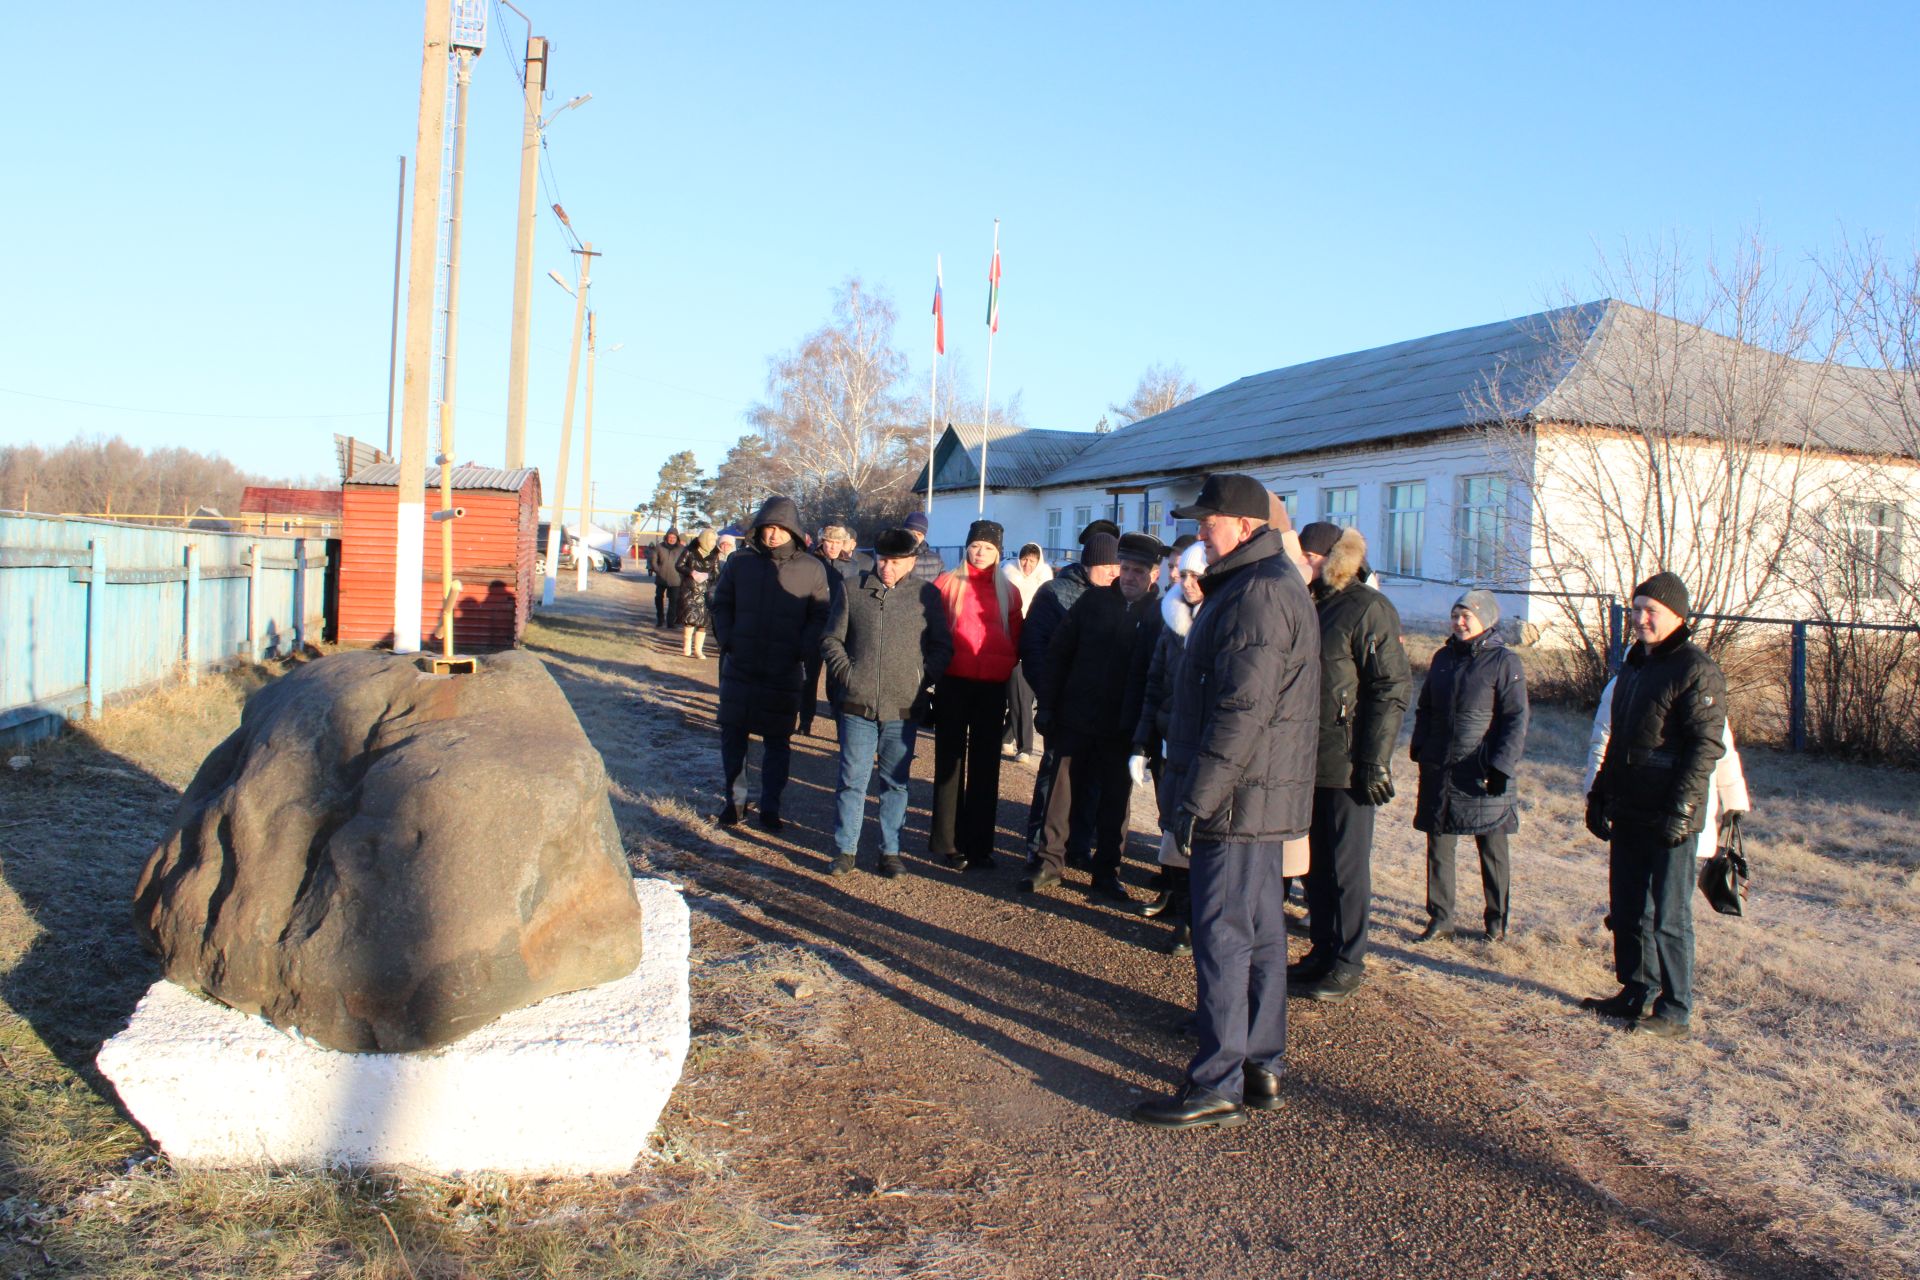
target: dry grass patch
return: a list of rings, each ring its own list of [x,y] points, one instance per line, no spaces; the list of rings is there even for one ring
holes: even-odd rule
[[[1519,786],[1525,807],[1514,849],[1513,931],[1506,946],[1463,941],[1428,950],[1403,947],[1424,920],[1424,839],[1410,830],[1411,795],[1403,795],[1381,816],[1375,856],[1375,934],[1386,960],[1436,997],[1430,1004],[1464,1048],[1548,1106],[1597,1112],[1648,1163],[1681,1171],[1737,1202],[1752,1202],[1787,1239],[1891,1274],[1920,1267],[1920,950],[1920,790],[1912,774],[1743,749],[1755,810],[1746,824],[1755,879],[1748,918],[1717,917],[1696,897],[1696,1036],[1677,1045],[1627,1033],[1576,1008],[1578,996],[1613,992],[1611,936],[1605,929],[1606,850],[1584,833],[1582,780],[1589,716],[1539,706]],[[1479,903],[1471,842],[1463,842],[1458,915],[1471,922]]]

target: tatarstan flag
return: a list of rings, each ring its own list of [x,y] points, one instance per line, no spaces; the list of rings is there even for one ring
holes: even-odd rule
[[[997,333],[999,312],[999,286],[1001,274],[1001,265],[999,251],[995,246],[989,273],[989,292],[988,325],[991,333]]]
[[[935,320],[935,344],[936,354],[944,354],[944,319],[941,269],[938,255],[936,261],[936,285],[933,298],[932,313]]]

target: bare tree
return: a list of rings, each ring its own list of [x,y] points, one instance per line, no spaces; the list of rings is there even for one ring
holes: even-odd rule
[[[250,485],[302,483],[244,473],[224,458],[177,447],[145,451],[117,437],[81,437],[50,450],[31,445],[0,447],[0,507],[56,513],[127,516],[187,514],[202,506],[237,515],[245,488]],[[301,487],[332,487],[329,481],[307,480]]]
[[[1147,368],[1131,396],[1125,402],[1108,405],[1109,412],[1117,418],[1121,426],[1167,411],[1194,398],[1200,389],[1179,364],[1160,365],[1156,363]]]
[[[782,485],[804,506],[810,519],[820,516],[822,507],[841,504],[850,493],[856,502],[886,503],[907,488],[914,471],[913,441],[917,438],[910,395],[903,390],[909,361],[892,345],[896,311],[886,298],[851,278],[836,292],[833,320],[801,341],[796,350],[770,360],[767,400],[752,407],[747,417],[770,447]]]
[[[1542,359],[1488,377],[1480,400],[1491,449],[1528,524],[1504,535],[1481,576],[1526,587],[1530,573],[1554,598],[1573,642],[1580,683],[1596,694],[1607,666],[1607,619],[1595,596],[1623,597],[1635,583],[1665,568],[1686,580],[1696,612],[1730,615],[1761,614],[1797,585],[1795,516],[1814,498],[1819,479],[1809,464],[1814,452],[1830,441],[1844,397],[1834,359],[1836,342],[1814,289],[1788,281],[1765,246],[1753,239],[1726,261],[1709,260],[1697,273],[1672,243],[1602,264],[1598,277],[1608,303],[1559,310]],[[1706,646],[1724,658],[1741,632],[1740,622],[1712,621],[1700,633]]]

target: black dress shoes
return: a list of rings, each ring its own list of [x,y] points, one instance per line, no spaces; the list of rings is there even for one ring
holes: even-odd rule
[[[770,813],[763,810],[756,815],[756,825],[768,833],[780,833],[784,827],[784,821],[776,814]]]
[[[1243,1105],[1249,1109],[1274,1110],[1281,1107],[1279,1074],[1266,1067],[1252,1063],[1246,1063],[1243,1067]]]
[[[1089,891],[1091,896],[1100,900],[1127,905],[1131,905],[1133,901],[1117,876],[1110,874],[1094,876]]]
[[[1647,1015],[1649,1011],[1647,998],[1624,989],[1613,996],[1604,998],[1588,997],[1581,1000],[1581,1006],[1602,1016],[1632,1020],[1637,1020]]]
[[[1187,920],[1182,920],[1175,925],[1171,938],[1166,947],[1167,954],[1177,957],[1189,956],[1193,953],[1191,924]]]
[[[1137,1122],[1158,1128],[1179,1129],[1238,1126],[1247,1122],[1249,1113],[1240,1103],[1188,1082],[1170,1097],[1153,1099],[1139,1104],[1131,1111],[1131,1118]]]
[[[1419,935],[1412,939],[1411,943],[1417,945],[1437,941],[1444,941],[1452,939],[1454,931],[1450,925],[1444,925],[1437,921],[1430,920],[1426,927]]]
[[[716,823],[723,827],[732,827],[738,825],[741,819],[741,815],[738,806],[730,800],[715,818]]]
[[[1037,892],[1063,883],[1059,872],[1043,862],[1027,872],[1018,883],[1018,890],[1028,893]]]
[[[1135,910],[1138,915],[1148,918],[1154,918],[1164,913],[1170,904],[1173,896],[1170,890],[1162,889],[1151,899],[1138,905]]]

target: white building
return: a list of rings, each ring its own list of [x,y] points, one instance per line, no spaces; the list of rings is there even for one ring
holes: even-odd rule
[[[1660,525],[1672,540],[1660,560],[1688,577],[1689,558],[1725,552],[1693,547],[1685,531],[1718,501],[1738,511],[1757,547],[1794,522],[1827,525],[1841,518],[1875,561],[1900,577],[1905,527],[1920,505],[1912,442],[1903,433],[1898,400],[1863,370],[1790,360],[1610,299],[1255,374],[1108,434],[993,427],[988,440],[984,514],[1004,524],[1008,549],[1036,541],[1056,564],[1075,554],[1079,529],[1098,515],[1169,541],[1183,529],[1170,512],[1193,499],[1208,471],[1247,471],[1284,498],[1297,526],[1319,519],[1361,529],[1380,585],[1412,624],[1440,624],[1464,583],[1494,588],[1509,619],[1543,628],[1562,615],[1549,590],[1620,593],[1633,585],[1608,547],[1610,522]],[[980,427],[951,425],[936,446],[930,539],[952,562],[980,505]],[[1776,563],[1773,582],[1740,598],[1741,606],[1804,607]],[[1632,418],[1658,399],[1666,449],[1657,463]],[[1730,499],[1725,491],[1730,452],[1743,472]]]

